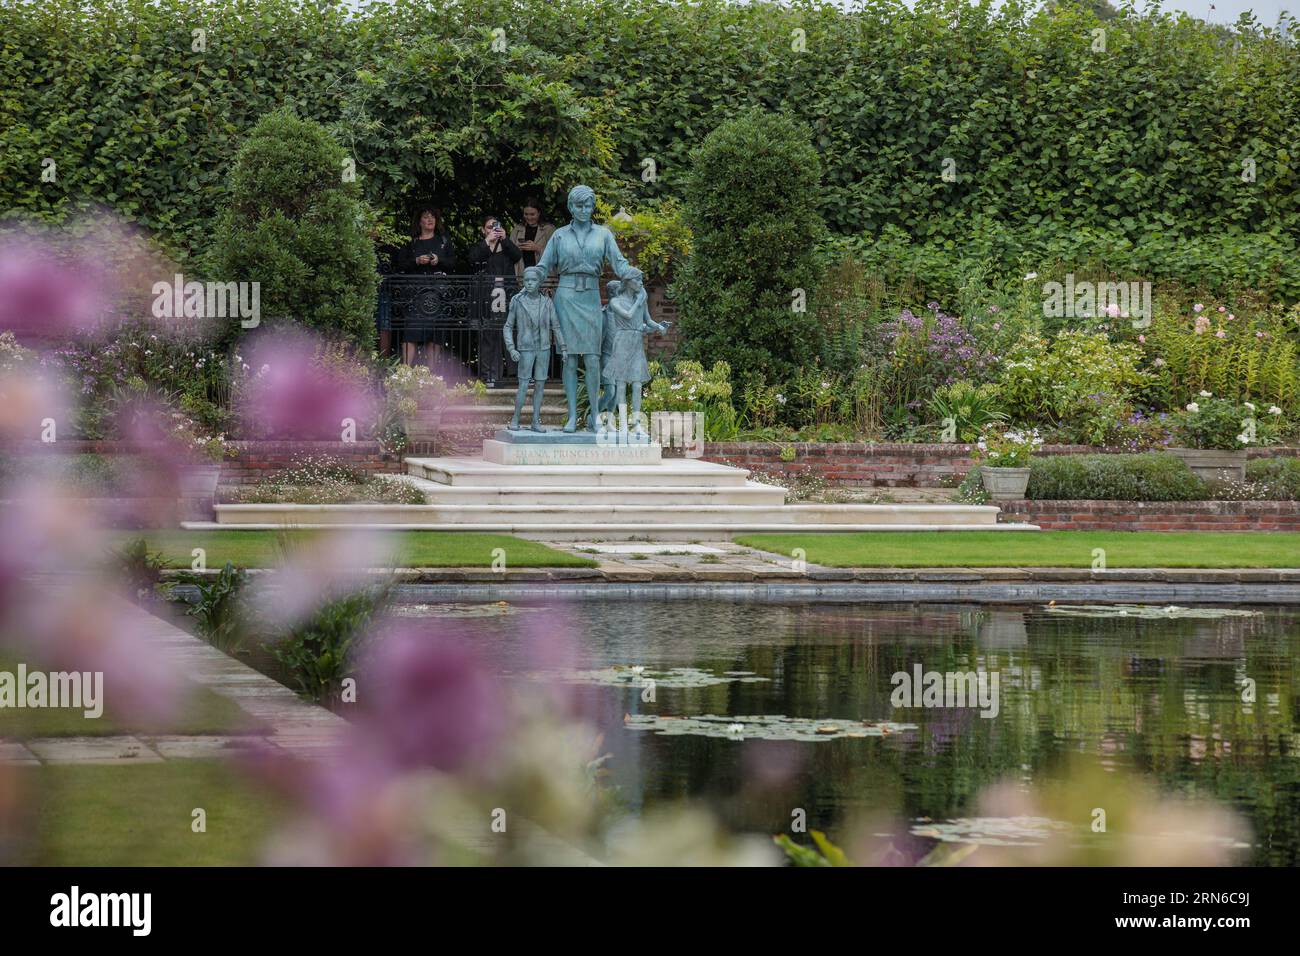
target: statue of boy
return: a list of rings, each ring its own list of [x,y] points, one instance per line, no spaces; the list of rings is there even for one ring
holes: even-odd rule
[[[656,323],[650,317],[647,306],[647,295],[640,270],[630,267],[624,278],[620,294],[609,301],[608,308],[613,321],[614,335],[610,358],[602,370],[605,381],[613,385],[616,406],[623,406],[627,400],[627,385],[631,383],[632,399],[630,419],[637,434],[645,431],[641,422],[642,386],[650,377],[644,346],[644,334],[649,331],[663,333],[669,329],[671,323]]]
[[[543,270],[535,266],[524,269],[523,289],[512,297],[503,329],[504,342],[511,359],[518,364],[518,387],[510,429],[517,429],[530,382],[534,385],[531,430],[542,433],[541,414],[545,382],[548,376],[552,334],[563,356],[568,354],[552,299],[539,291],[545,275]]]

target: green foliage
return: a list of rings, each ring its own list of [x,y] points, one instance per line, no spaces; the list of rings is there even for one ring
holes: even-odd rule
[[[200,634],[214,646],[229,654],[238,649],[246,632],[246,623],[241,599],[248,582],[248,573],[227,561],[215,577],[207,579],[197,576],[185,578],[193,583],[198,593],[197,600],[187,608],[186,614],[195,619],[195,625]]]
[[[1031,474],[1025,497],[1030,499],[1165,501],[1203,500],[1211,497],[1208,487],[1183,461],[1171,455],[1153,452],[1133,455],[1062,455],[1037,457],[1030,461]]]
[[[0,205],[55,219],[96,199],[172,239],[182,252],[203,248],[230,150],[262,114],[282,106],[336,127],[358,164],[358,178],[370,201],[395,215],[414,189],[445,196],[466,214],[541,185],[554,200],[573,182],[602,170],[625,183],[638,182],[648,156],[660,173],[640,188],[649,197],[680,195],[691,151],[710,130],[748,107],[787,112],[807,123],[826,172],[811,201],[837,233],[874,236],[890,223],[952,258],[979,220],[1004,224],[1007,235],[1059,225],[1059,237],[1087,228],[1106,255],[1144,254],[1146,236],[1175,269],[1200,273],[1295,271],[1279,238],[1262,261],[1246,235],[1295,236],[1298,189],[1293,137],[1300,113],[1296,46],[1253,24],[1225,30],[1182,15],[1126,12],[1106,20],[1107,51],[1092,54],[1090,30],[1104,22],[1080,4],[972,6],[962,0],[924,0],[914,6],[878,0],[848,11],[832,4],[725,3],[719,0],[486,0],[429,5],[253,0],[214,5],[192,0],[16,0],[0,9],[0,168],[21,172],[0,182]],[[508,25],[507,50],[492,51],[485,24]],[[59,162],[57,183],[40,181],[45,156]],[[808,53],[791,52],[793,29],[805,30]],[[956,160],[957,182],[938,176],[945,157]],[[1258,164],[1255,182],[1241,179],[1247,157]],[[194,49],[193,29],[207,30],[205,49]]]
[[[234,489],[229,493],[232,501],[238,503],[339,504],[365,502],[403,504],[425,504],[427,499],[421,490],[395,476],[369,474],[356,470],[329,455],[304,457],[292,467],[283,470],[264,481]]]
[[[782,834],[773,837],[774,842],[784,851],[789,862],[796,867],[847,867],[852,865],[844,851],[831,842],[822,831],[811,830],[810,834],[813,838],[815,847],[807,847],[797,844],[786,835]]]
[[[671,278],[676,268],[689,257],[692,245],[691,231],[684,221],[680,203],[671,197],[661,201],[649,203],[629,209],[623,208],[621,217],[607,202],[598,199],[598,213],[615,235],[621,249],[630,261],[643,271],[647,282],[657,279],[667,280]]]
[[[1148,382],[1148,376],[1140,369],[1141,351],[1131,343],[1112,343],[1104,333],[1065,331],[1050,342],[1041,336],[1024,334],[1002,361],[999,389],[1012,420],[1024,422],[1046,420],[1063,427],[1065,440],[1104,445],[1122,420],[1128,417],[1136,391]]]
[[[978,385],[962,379],[938,389],[928,406],[936,419],[941,438],[951,422],[952,437],[947,439],[962,442],[971,442],[978,439],[983,429],[988,425],[1006,420],[1006,414],[1000,410],[1001,399],[996,388],[988,384]]]
[[[1152,357],[1153,398],[1174,407],[1179,407],[1202,390],[1223,398],[1277,405],[1290,415],[1300,412],[1300,309],[1264,306],[1246,297],[1228,305],[1178,307],[1158,308],[1145,337],[1145,348]]]
[[[733,387],[730,379],[731,369],[726,362],[717,362],[707,371],[699,362],[683,360],[675,363],[670,370],[657,362],[650,363],[651,380],[643,392],[642,409],[647,416],[660,411],[702,412],[704,416],[704,438],[709,441],[725,441],[734,439],[739,427],[737,413],[731,402]]]
[[[150,551],[145,538],[134,538],[121,547],[109,551],[109,565],[122,591],[133,600],[148,602],[155,598],[161,579],[161,572],[168,565],[161,555]]]
[[[1246,482],[1256,488],[1256,495],[1263,500],[1300,500],[1300,458],[1272,458],[1249,461],[1246,466]]]
[[[674,286],[680,305],[687,357],[727,361],[742,384],[762,376],[779,380],[790,378],[818,349],[817,323],[802,301],[817,284],[819,268],[813,248],[825,228],[812,203],[820,184],[820,161],[806,129],[785,116],[748,112],[724,123],[707,136],[695,157],[686,183],[686,219],[694,237],[694,250]]]
[[[270,644],[270,649],[277,660],[287,668],[300,693],[308,699],[320,703],[336,703],[340,698],[343,679],[352,672],[354,647],[357,640],[387,599],[387,588],[378,586],[363,589],[327,600],[306,620],[289,628]]]
[[[1235,402],[1207,395],[1200,395],[1175,417],[1176,436],[1180,445],[1197,449],[1239,450],[1256,442],[1249,430],[1254,419],[1254,411]]]
[[[217,222],[210,271],[219,281],[260,282],[260,310],[267,320],[290,319],[321,330],[342,333],[368,347],[373,341],[378,282],[375,254],[366,226],[372,215],[362,200],[358,185],[343,174],[350,159],[322,125],[281,109],[262,118],[241,145],[230,173],[226,205]],[[233,322],[228,334],[232,337],[239,333]]]

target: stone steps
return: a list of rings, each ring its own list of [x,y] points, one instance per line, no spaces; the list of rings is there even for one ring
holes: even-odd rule
[[[495,486],[447,484],[407,475],[405,480],[424,491],[431,505],[467,506],[472,505],[533,505],[543,508],[555,505],[585,505],[592,497],[592,486],[587,484],[557,485],[509,485]],[[724,505],[757,505],[779,507],[785,502],[785,490],[775,485],[749,482],[743,485],[654,485],[613,487],[607,494],[615,503],[625,505],[656,505],[675,508],[684,504],[709,506]]]
[[[216,523],[221,526],[264,527],[390,527],[583,535],[635,532],[656,538],[667,532],[689,532],[692,537],[755,531],[981,529],[998,528],[996,506],[939,505],[838,505],[830,504],[776,505],[636,505],[597,503],[560,505],[538,503],[517,505],[488,504],[484,505],[433,504],[419,505],[369,504],[327,505],[253,504],[215,505]]]
[[[552,465],[540,466],[500,465],[469,457],[443,457],[439,458],[407,458],[405,462],[408,475],[445,485],[482,487],[559,486],[581,486],[593,493],[606,488],[691,487],[745,487],[748,483],[748,471],[698,459],[665,459],[655,465]]]
[[[425,492],[425,505],[378,504],[312,505],[276,504],[220,504],[215,507],[216,523],[191,523],[184,527],[302,528],[361,527],[373,529],[516,533],[547,540],[723,540],[740,533],[810,531],[1037,530],[1033,525],[998,525],[998,507],[945,503],[897,503],[881,504],[805,503],[787,505],[783,488],[751,481],[746,470],[696,459],[658,459],[658,445],[608,449],[590,443],[574,445],[613,459],[643,462],[646,449],[654,451],[651,461],[633,464],[501,464],[475,457],[407,458],[405,479]],[[483,448],[529,449],[531,444],[489,440]]]

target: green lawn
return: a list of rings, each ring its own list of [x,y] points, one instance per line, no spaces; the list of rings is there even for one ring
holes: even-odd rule
[[[595,567],[595,561],[554,549],[544,544],[507,535],[478,533],[405,531],[387,533],[393,544],[394,567],[491,567],[496,549],[503,549],[506,568],[545,567]],[[151,552],[160,552],[173,566],[188,568],[192,561],[192,549],[205,549],[207,568],[219,570],[228,560],[239,567],[252,568],[274,567],[278,562],[277,538],[280,532],[251,530],[209,530],[201,531],[168,530],[119,534],[118,546],[143,535]],[[331,533],[327,531],[294,531],[295,539]]]
[[[255,733],[266,729],[262,723],[244,711],[233,701],[197,685],[188,687],[181,711],[163,727],[149,727],[133,721],[114,718],[111,705],[114,695],[110,681],[106,676],[102,695],[106,703],[100,718],[86,718],[85,709],[44,707],[34,708],[0,707],[0,738],[24,739],[36,737],[81,736],[99,736],[128,733],[147,732],[187,735]],[[17,661],[6,657],[0,659],[0,670],[17,676]],[[49,671],[48,667],[28,662],[28,671]]]
[[[971,532],[883,532],[857,533],[759,534],[736,537],[737,543],[790,557],[795,548],[803,548],[808,562],[833,567],[1091,567],[1094,549],[1104,549],[1107,568],[1300,568],[1300,533],[1158,532]]]
[[[25,865],[59,866],[254,865],[270,830],[285,811],[282,805],[225,761],[193,759],[150,764],[62,765],[17,768],[25,802],[34,810],[33,826],[24,831],[15,862]],[[194,833],[192,811],[199,807],[206,813],[206,832]]]

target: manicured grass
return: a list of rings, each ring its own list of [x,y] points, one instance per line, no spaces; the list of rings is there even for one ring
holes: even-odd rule
[[[111,705],[114,695],[110,679],[106,674],[103,690],[104,707],[102,716],[90,719],[85,716],[86,708],[48,707],[32,708],[0,707],[0,738],[23,739],[38,737],[79,736],[100,736],[140,732],[166,733],[179,735],[242,734],[263,731],[266,727],[231,700],[205,688],[195,686],[189,687],[180,712],[163,727],[150,727],[131,720],[115,719]],[[0,658],[0,670],[17,676],[17,661],[8,657]],[[50,668],[28,661],[28,673],[35,671],[47,672]]]
[[[1107,568],[1300,568],[1300,533],[1158,532],[971,532],[907,532],[763,534],[737,536],[737,543],[786,556],[802,547],[808,562],[833,567],[1091,567],[1094,549],[1104,549]]]
[[[58,765],[18,768],[23,805],[34,810],[34,826],[18,846],[17,862],[26,865],[59,866],[254,865],[271,829],[286,808],[227,762],[213,760],[189,759],[150,764]],[[206,833],[192,832],[192,811],[201,807],[206,813]]]
[[[491,567],[496,549],[503,549],[507,568],[542,567],[594,567],[596,562],[539,543],[508,535],[476,533],[404,531],[385,533],[392,542],[394,567]],[[238,530],[209,530],[201,531],[168,530],[120,534],[119,545],[144,535],[150,551],[160,553],[175,567],[190,568],[193,548],[204,548],[208,569],[220,569],[228,560],[238,567],[251,568],[275,567],[279,559],[276,531]],[[294,539],[330,534],[326,531],[293,531]]]

